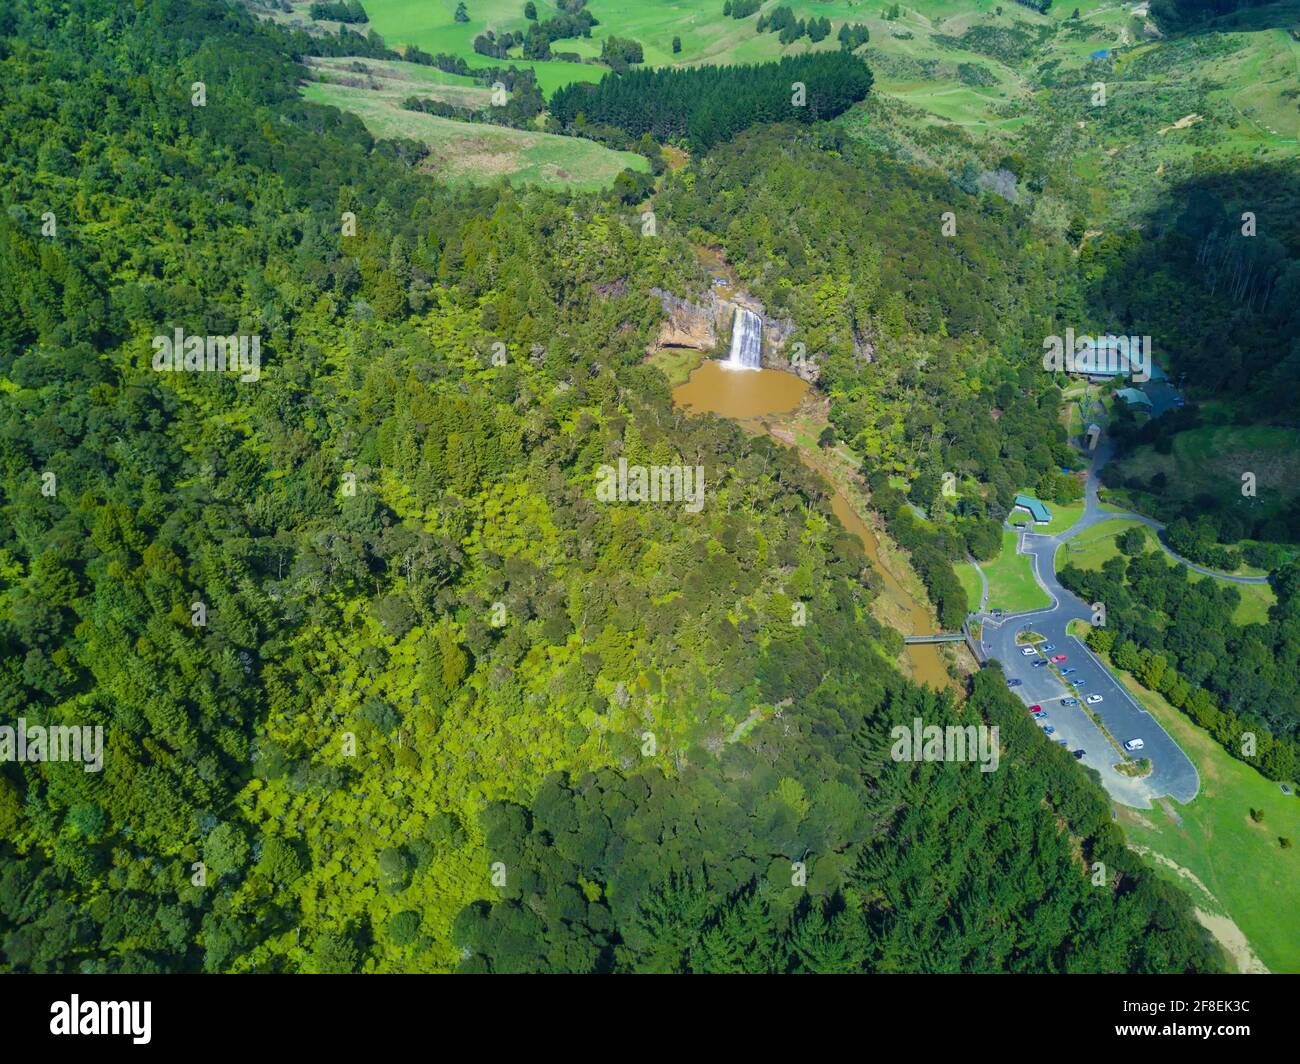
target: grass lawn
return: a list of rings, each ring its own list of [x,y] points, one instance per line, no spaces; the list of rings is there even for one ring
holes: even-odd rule
[[[1085,420],[1082,415],[1080,402],[1068,401],[1065,408],[1064,417],[1068,435],[1072,438],[1082,436],[1086,427]]]
[[[1039,526],[1034,526],[1033,531],[1046,535],[1056,535],[1072,527],[1082,514],[1086,505],[1082,499],[1076,502],[1064,505],[1053,503],[1047,503],[1052,515],[1051,521],[1047,525]]]
[[[504,177],[515,185],[531,184],[555,190],[596,191],[608,188],[623,169],[648,170],[648,163],[641,154],[613,151],[593,141],[487,124],[465,122],[402,109],[400,95],[391,90],[313,81],[302,89],[305,99],[334,106],[357,115],[374,136],[382,138],[407,137],[428,144],[432,153],[421,165],[450,183],[490,183]]]
[[[954,562],[954,569],[959,580],[966,592],[969,609],[973,611],[979,608],[982,591],[982,584],[980,578],[973,565],[968,562]]]
[[[1055,535],[1072,527],[1082,514],[1085,507],[1083,500],[1065,505],[1046,503],[1052,516],[1048,523],[1041,525],[1035,524],[1029,514],[1024,511],[1013,511],[1008,517],[1008,522],[1019,528],[1024,528],[1035,533],[1045,535]]]
[[[1116,539],[1131,527],[1142,530],[1149,549],[1155,546],[1153,533],[1139,522],[1129,519],[1118,519],[1101,522],[1064,544],[1057,552],[1056,563],[1058,570],[1068,564],[1087,570],[1099,570],[1108,559],[1121,554]],[[1233,622],[1239,625],[1265,622],[1270,607],[1276,603],[1276,595],[1268,584],[1234,584],[1235,589],[1241,594],[1241,601],[1232,616]],[[1194,581],[1215,578],[1192,572],[1189,577]],[[1169,565],[1178,564],[1169,559]]]
[[[1129,519],[1106,520],[1080,533],[1057,550],[1056,563],[1058,570],[1068,563],[1079,569],[1099,570],[1106,561],[1120,553],[1116,539],[1129,528],[1139,528],[1146,534],[1150,543],[1150,533],[1140,522]]]
[[[988,609],[1001,608],[1011,614],[1051,606],[1051,599],[1037,582],[1032,571],[1032,558],[1016,553],[1017,533],[1007,530],[1002,531],[1002,549],[998,557],[990,562],[981,563],[989,584]]]
[[[1149,484],[1157,475],[1163,475],[1164,483],[1157,495],[1186,503],[1202,493],[1212,495],[1251,520],[1285,509],[1300,489],[1300,431],[1274,426],[1205,425],[1176,435],[1170,455],[1159,454],[1149,445],[1137,448],[1129,457],[1115,461],[1120,474]],[[1257,497],[1242,497],[1243,473],[1255,473]],[[1143,504],[1145,492],[1129,489],[1138,510],[1147,511]]]
[[[670,389],[677,388],[688,380],[691,374],[700,364],[705,357],[705,353],[689,348],[665,348],[652,354],[647,361],[661,371],[667,379]]]
[[[1130,675],[1120,674],[1127,688],[1181,746],[1199,770],[1202,789],[1187,806],[1165,800],[1148,812],[1118,807],[1119,820],[1131,844],[1150,850],[1148,861],[1156,871],[1188,892],[1200,910],[1231,918],[1261,961],[1273,972],[1300,972],[1300,907],[1293,903],[1300,891],[1300,797],[1282,795],[1279,785],[1226,754],[1211,736],[1166,702],[1163,697],[1140,686]],[[1251,808],[1264,810],[1263,822],[1255,823],[1248,814]],[[1283,850],[1278,837],[1290,837],[1294,846]]]

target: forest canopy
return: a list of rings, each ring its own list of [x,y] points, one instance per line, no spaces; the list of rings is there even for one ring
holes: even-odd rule
[[[879,577],[830,509],[826,484],[774,440],[674,411],[665,377],[644,359],[663,317],[658,288],[702,298],[710,281],[691,250],[693,229],[727,222],[727,207],[681,184],[653,238],[618,202],[505,187],[446,188],[422,173],[409,143],[375,138],[356,117],[299,99],[303,55],[342,44],[257,22],[242,8],[206,0],[35,0],[0,11],[0,714],[7,720],[104,729],[103,771],[68,762],[0,763],[0,967],[9,972],[700,971],[1208,971],[1222,962],[1185,898],[1128,851],[1093,778],[1030,723],[996,667],[976,675],[966,701],[907,682],[894,667],[899,638],[872,617]],[[816,312],[819,281],[784,222],[765,234],[727,226],[728,249],[766,295],[778,258],[792,270],[787,308],[823,341],[845,433],[871,444],[870,464],[930,486],[935,462],[957,462],[972,482],[958,532],[996,519],[1006,490],[1055,461],[1048,387],[995,354],[993,323],[956,291],[945,300],[893,259],[903,230],[876,215],[861,234],[882,254],[851,273],[853,297]],[[858,59],[836,54],[780,63],[726,105],[663,134],[710,146],[769,116],[810,122],[863,97],[871,76]],[[824,196],[806,196],[778,155],[752,188],[776,217],[827,218],[841,211],[875,164],[802,137],[792,147],[829,178]],[[615,459],[703,466],[709,487],[703,511],[596,504],[593,470]],[[890,727],[918,716],[1001,728],[1002,769],[896,761],[887,756]],[[985,231],[1013,261],[995,277],[999,342],[1032,325],[1027,292],[1049,291],[1056,247],[1021,250],[1018,218],[991,213]],[[173,334],[259,337],[261,376],[153,371],[153,340]],[[593,97],[618,125],[623,85],[644,78],[651,124],[667,123],[674,100],[723,96],[721,74],[706,69],[677,80],[636,73],[602,83]],[[719,194],[759,173],[760,130],[691,171]],[[972,393],[1032,422],[998,458]],[[853,359],[880,334],[901,344],[878,384]],[[798,79],[807,80],[808,116],[777,113]],[[900,428],[879,406],[895,390],[908,404]],[[848,254],[824,231],[817,254]]]
[[[606,75],[598,84],[577,83],[556,90],[549,103],[550,114],[565,128],[580,131],[585,123],[614,125],[637,137],[647,133],[661,141],[681,141],[695,150],[705,150],[759,123],[779,121],[809,123],[834,117],[867,96],[872,84],[872,73],[861,60],[845,52],[825,52],[783,58],[775,63],[721,67],[661,68]]]

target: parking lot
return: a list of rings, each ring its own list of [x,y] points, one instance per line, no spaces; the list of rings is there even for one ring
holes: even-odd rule
[[[1048,715],[1043,724],[1053,726],[1052,739],[1064,738],[1070,750],[1084,749],[1083,763],[1098,771],[1109,794],[1124,804],[1147,809],[1156,798],[1168,795],[1182,802],[1191,801],[1199,788],[1199,778],[1190,760],[1153,718],[1131,696],[1085,645],[1066,631],[1071,615],[1080,612],[1059,601],[1056,607],[1040,613],[985,623],[984,637],[991,655],[1000,661],[1008,678],[1022,681],[1012,691],[1027,705],[1040,704]],[[1118,743],[1141,737],[1145,747],[1132,756],[1152,760],[1152,772],[1142,780],[1116,773],[1114,766],[1123,758],[1088,714],[1094,712]],[[1052,644],[1054,651],[1025,656],[1016,640],[1021,632],[1041,634],[1043,644]],[[1062,677],[1051,664],[1035,667],[1033,663],[1061,653],[1067,657],[1057,668],[1074,670]],[[1102,695],[1102,702],[1089,706],[1083,702],[1088,695]],[[1079,698],[1077,706],[1062,705],[1063,698]],[[1081,687],[1066,686],[1081,680]]]

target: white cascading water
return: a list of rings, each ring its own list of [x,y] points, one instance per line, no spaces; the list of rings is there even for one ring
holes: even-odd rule
[[[729,356],[724,365],[732,369],[761,369],[761,350],[762,320],[759,315],[741,306],[737,306],[733,326],[733,333]]]

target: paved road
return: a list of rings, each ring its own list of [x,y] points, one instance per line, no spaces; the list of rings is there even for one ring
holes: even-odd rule
[[[1049,608],[993,619],[984,616],[982,637],[990,658],[999,659],[1008,677],[1023,680],[1015,690],[1027,704],[1042,704],[1058,737],[1067,739],[1070,750],[1085,749],[1083,763],[1098,771],[1107,790],[1117,802],[1139,808],[1150,808],[1155,799],[1168,795],[1185,804],[1200,790],[1196,767],[1163,728],[1132,698],[1118,680],[1082,642],[1066,632],[1070,620],[1091,621],[1092,609],[1060,584],[1055,573],[1055,555],[1061,544],[1096,524],[1128,515],[1102,511],[1098,501],[1098,473],[1110,454],[1108,441],[1097,448],[1087,482],[1084,513],[1070,529],[1054,537],[1026,531],[1019,536],[1018,550],[1031,556],[1037,579],[1054,601]],[[1122,758],[1084,710],[1095,712],[1118,742],[1141,737],[1146,745],[1141,754],[1152,761],[1152,773],[1140,781],[1118,774],[1113,768]],[[1036,668],[1030,663],[1043,655],[1024,656],[1016,641],[1017,633],[1029,630],[1042,634],[1055,648],[1051,653],[1068,656],[1061,667],[1076,670],[1062,678],[1048,665]],[[1061,698],[1078,697],[1081,703],[1089,694],[1101,694],[1103,702],[1092,707],[1060,705]],[[1082,687],[1068,690],[1066,683],[1082,679]]]
[[[1163,523],[1148,516],[1128,511],[1106,511],[1101,508],[1098,496],[1100,470],[1111,456],[1114,447],[1109,439],[1103,438],[1095,452],[1087,483],[1085,512],[1070,529],[1055,538],[1061,543],[1073,538],[1086,529],[1100,523],[1111,520],[1129,520],[1138,522],[1153,530],[1157,543],[1164,552],[1175,561],[1198,573],[1228,582],[1240,584],[1268,584],[1269,576],[1235,576],[1201,566],[1179,555],[1168,546],[1161,534],[1165,527]]]
[[[973,612],[981,613],[985,612],[987,608],[988,590],[988,583],[986,575],[983,571],[978,561],[972,556],[968,555],[967,560],[979,577],[981,584],[981,595],[978,610]]]
[[[1185,558],[1173,551],[1164,540],[1161,534],[1164,528],[1164,524],[1150,517],[1131,512],[1103,512],[1102,516],[1104,520],[1119,519],[1137,521],[1153,530],[1158,544],[1165,553],[1176,562],[1198,573],[1224,581],[1240,584],[1268,584],[1269,576],[1244,576],[1227,574],[1220,571],[1204,567]],[[1071,528],[1069,535],[1073,536],[1075,529]]]

